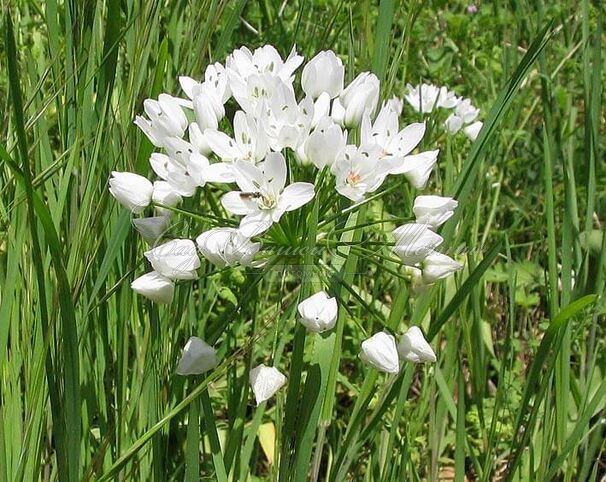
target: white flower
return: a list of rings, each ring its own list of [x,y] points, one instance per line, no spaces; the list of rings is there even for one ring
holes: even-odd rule
[[[445,121],[444,124],[449,134],[454,134],[458,132],[463,126],[463,119],[455,114],[456,113],[451,113]]]
[[[379,332],[361,343],[361,352],[360,357],[372,366],[381,371],[389,373],[398,373],[400,368],[398,354],[395,340],[393,336],[384,332]]]
[[[201,374],[212,369],[218,365],[218,360],[216,350],[198,337],[192,336],[188,341],[185,346],[177,367],[176,373],[184,376]]]
[[[153,245],[157,243],[168,229],[170,218],[167,216],[156,216],[152,217],[133,219],[132,223],[135,228],[148,244]]]
[[[189,140],[193,147],[201,154],[205,156],[209,155],[213,152],[209,145],[206,137],[196,122],[192,122],[189,127]]]
[[[476,140],[482,127],[483,127],[483,123],[481,121],[477,121],[465,127],[464,130],[465,135],[469,138],[472,142]]]
[[[269,151],[269,147],[267,137],[263,128],[253,115],[239,111],[235,113],[233,121],[234,129],[234,137],[233,139],[226,134],[214,129],[208,129],[204,132],[207,142],[214,153],[226,164],[233,164],[235,161],[242,160],[255,164],[261,162],[266,156]],[[231,178],[230,182],[236,180],[230,165],[229,170]]]
[[[158,100],[148,99],[144,100],[144,109],[149,119],[139,116],[136,117],[134,122],[145,134],[156,147],[163,147],[167,138],[174,137],[182,137],[188,124],[187,118],[184,113],[179,103],[178,99],[167,94],[160,94]]]
[[[371,116],[375,111],[378,103],[380,83],[378,78],[374,74],[367,72],[363,72],[356,77],[343,91],[339,97],[340,103],[345,111],[344,115],[343,124],[347,127],[357,127],[360,123],[363,115],[367,111]]]
[[[180,84],[183,90],[190,99],[193,100],[195,96],[195,89],[205,83],[205,89],[209,92],[223,104],[230,98],[231,93],[229,85],[229,80],[224,66],[216,61],[216,63],[208,65],[205,71],[204,82],[199,82],[189,77],[185,76],[178,77]]]
[[[273,396],[286,382],[286,378],[276,367],[268,367],[263,364],[251,369],[249,376],[250,383],[256,400],[257,405],[259,405]]]
[[[438,106],[442,108],[450,109],[456,107],[460,102],[460,98],[456,96],[454,92],[450,91],[445,86],[441,86],[439,91],[438,102]]]
[[[425,339],[421,330],[416,326],[412,326],[401,338],[398,344],[398,352],[401,359],[415,363],[432,362],[436,362],[436,357],[434,351]]]
[[[433,195],[422,195],[416,197],[414,203],[413,211],[415,215],[417,223],[429,225],[433,229],[437,228],[453,216],[454,212],[458,205],[457,201],[450,197],[444,197]]]
[[[457,104],[453,113],[451,113],[444,123],[449,133],[453,134],[457,132],[465,125],[472,123],[477,117],[479,113],[479,109],[475,108],[471,103],[470,99],[464,99]]]
[[[109,190],[113,197],[121,204],[136,214],[141,213],[150,203],[152,199],[153,189],[152,183],[144,177],[134,173],[113,171],[112,176],[109,181]]]
[[[295,70],[300,66],[304,59],[302,56],[298,55],[294,46],[285,62],[274,47],[270,45],[265,45],[252,52],[246,47],[242,47],[233,51],[226,59],[226,68],[228,72],[234,74],[245,81],[250,76],[256,74],[267,74],[278,77],[284,81],[289,81]]]
[[[145,252],[144,254],[151,264],[155,271],[164,276],[171,279],[195,279],[197,276],[196,270],[200,267],[200,261],[198,257],[196,247],[192,240],[184,239],[174,239]]]
[[[390,170],[389,174],[403,174],[412,185],[417,189],[423,189],[426,185],[433,168],[433,167],[437,161],[439,150],[431,150],[412,155],[405,156],[402,162]]]
[[[153,187],[152,202],[171,207],[175,207],[182,202],[182,198],[172,187],[167,181],[154,181]],[[157,212],[162,215],[169,215],[172,211],[161,207],[156,207]]]
[[[245,112],[253,114],[257,117],[262,103],[271,97],[275,91],[281,88],[286,88],[294,92],[291,84],[285,82],[278,77],[273,76],[269,74],[254,74],[244,79],[236,75],[232,72],[228,71],[232,93],[234,98]]]
[[[393,251],[402,261],[406,265],[413,266],[424,259],[433,252],[433,250],[443,242],[443,238],[439,235],[435,233],[425,224],[410,223],[398,227],[393,231],[396,241]]]
[[[371,193],[375,191],[380,187],[388,173],[395,167],[390,159],[379,159],[380,151],[379,146],[375,145],[357,147],[353,145],[347,145],[345,149],[344,158],[336,162],[332,165],[331,170],[336,178],[336,189],[342,195],[356,202],[361,201],[366,193]]]
[[[256,166],[244,161],[237,161],[235,165],[236,182],[241,191],[233,191],[226,194],[221,198],[222,205],[230,213],[244,216],[240,224],[240,232],[248,238],[265,232],[273,223],[278,222],[285,212],[295,210],[310,201],[314,196],[314,185],[309,183],[297,182],[285,187],[287,171],[284,157],[279,153],[270,153],[264,162]]]
[[[409,288],[411,296],[417,296],[428,290],[433,284],[427,284],[423,281],[422,272],[419,268],[405,265],[404,270],[406,277],[409,282]]]
[[[324,92],[314,101],[313,107],[313,116],[311,122],[311,127],[316,128],[321,120],[325,117],[330,117],[331,101],[328,93]]]
[[[252,242],[250,239],[241,235],[238,229],[226,227],[221,228],[214,228],[201,234],[196,238],[196,242],[200,251],[207,260],[220,267],[232,266],[238,263],[249,267],[255,254],[259,251],[261,244]]]
[[[323,117],[319,122],[316,128],[306,139],[300,149],[300,157],[304,160],[313,163],[319,170],[327,166],[332,166],[336,161],[343,160],[347,138],[347,133],[343,131],[339,125],[334,123],[330,117]]]
[[[155,271],[152,272],[145,274],[134,280],[131,284],[131,288],[137,293],[142,295],[156,303],[161,304],[172,303],[174,292],[174,282]]]
[[[464,266],[448,256],[444,254],[434,251],[424,258],[419,266],[422,270],[424,283],[429,284],[433,283],[441,279],[443,279],[460,270]]]
[[[313,117],[314,107],[312,99],[307,97],[297,104],[294,91],[282,82],[272,93],[270,97],[259,106],[260,114],[260,121],[267,135],[271,149],[278,152],[287,147],[294,149],[306,138],[311,127],[311,122]]]
[[[308,330],[318,333],[334,328],[336,322],[338,313],[338,306],[335,298],[329,298],[327,294],[323,291],[318,292],[299,303],[297,308],[300,316],[300,321]]]
[[[408,92],[405,96],[405,98],[415,111],[426,114],[432,112],[434,107],[451,108],[455,107],[458,103],[459,99],[453,92],[449,92],[446,87],[440,87],[430,84],[423,83],[417,86],[407,85]]]
[[[307,63],[302,71],[301,84],[303,91],[314,99],[318,98],[324,91],[332,98],[338,97],[343,89],[344,77],[344,67],[342,62],[332,50],[320,52]]]
[[[388,108],[392,110],[399,116],[402,114],[403,107],[403,103],[402,99],[396,96],[393,97],[383,102],[382,108]]]

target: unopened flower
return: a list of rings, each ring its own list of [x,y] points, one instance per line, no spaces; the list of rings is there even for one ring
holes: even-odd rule
[[[447,277],[463,268],[463,265],[444,254],[434,251],[424,258],[420,264],[423,274],[423,281],[428,284],[430,284]]]
[[[398,344],[398,352],[401,359],[415,363],[436,362],[436,357],[434,351],[425,339],[421,330],[416,326],[412,326],[401,338]]]
[[[261,364],[251,370],[249,376],[250,383],[256,400],[257,405],[259,405],[273,396],[286,382],[286,378],[276,367],[268,367],[263,364]]]
[[[149,119],[137,115],[134,122],[145,134],[156,147],[163,147],[167,139],[171,137],[183,137],[188,124],[187,118],[184,113],[179,103],[178,99],[167,94],[160,94],[158,100],[148,99],[144,100],[144,109]]]
[[[131,283],[131,287],[135,292],[144,296],[154,302],[160,304],[172,303],[174,292],[174,282],[155,271],[151,272],[143,275],[136,279]]]
[[[416,218],[416,222],[420,224],[426,224],[435,229],[444,223],[454,215],[454,211],[458,205],[457,201],[450,197],[444,197],[433,195],[422,195],[415,198],[413,210]]]
[[[262,244],[253,242],[248,238],[242,236],[238,229],[226,227],[222,228],[214,228],[199,235],[196,239],[197,246],[205,258],[219,267],[232,266],[239,263],[245,266],[249,266],[255,255],[259,250]]]
[[[154,217],[132,219],[132,223],[135,228],[141,235],[146,242],[151,245],[155,245],[165,234],[169,226],[170,218],[167,216],[152,216]]]
[[[300,322],[310,331],[319,333],[333,328],[336,322],[338,313],[338,306],[335,298],[329,298],[327,294],[323,291],[318,292],[299,303],[297,308],[300,316]]]
[[[152,201],[165,206],[174,207],[182,202],[182,198],[172,187],[167,181],[154,181],[153,188]],[[165,215],[170,215],[170,210],[160,207],[156,207],[156,211],[160,214]]]
[[[121,204],[136,214],[141,213],[150,203],[152,199],[153,189],[152,183],[144,177],[134,173],[113,171],[112,176],[109,181],[109,190],[113,197]]]
[[[465,134],[472,142],[476,140],[479,134],[479,133],[483,126],[483,124],[481,121],[477,121],[465,127],[463,130]]]
[[[417,189],[423,189],[426,185],[433,168],[437,160],[439,150],[434,150],[430,151],[427,151],[416,154],[405,156],[404,160],[396,166],[390,170],[389,174],[403,174],[412,185]]]
[[[332,98],[338,97],[343,89],[344,77],[344,67],[342,62],[332,50],[320,52],[307,63],[302,71],[301,84],[303,91],[314,99],[318,98],[324,91]]]
[[[214,368],[218,365],[218,360],[216,350],[198,337],[192,336],[186,344],[176,370],[177,374],[185,376],[202,374]]]
[[[443,242],[443,238],[439,235],[435,233],[425,224],[411,223],[397,227],[393,232],[396,242],[393,251],[402,261],[406,265],[413,266],[423,260],[430,254],[434,252],[433,250]]]
[[[300,149],[300,157],[304,160],[310,162],[320,169],[326,166],[331,166],[336,162],[343,159],[344,155],[347,137],[347,133],[343,131],[339,125],[334,123],[330,117],[324,117],[320,121],[315,129],[306,139]]]
[[[349,128],[357,127],[360,123],[365,112],[368,112],[371,116],[375,111],[378,104],[380,83],[378,78],[374,74],[367,72],[363,72],[356,77],[342,92],[339,98],[339,102],[344,110],[343,124]]]
[[[273,223],[279,222],[283,213],[297,209],[311,200],[315,193],[313,184],[298,181],[285,187],[287,172],[285,159],[281,153],[272,152],[267,156],[265,161],[258,166],[242,161],[236,162],[235,166],[236,182],[241,191],[233,191],[226,194],[221,198],[221,203],[228,212],[238,215],[245,215],[240,224],[240,233],[249,238],[265,232]]]
[[[200,267],[200,262],[195,245],[192,240],[184,239],[174,239],[143,253],[151,264],[155,271],[170,279],[195,279],[197,276],[196,270]]]
[[[395,340],[393,336],[387,333],[381,331],[361,343],[361,352],[360,357],[372,366],[381,371],[389,373],[398,373],[400,368],[398,353]]]

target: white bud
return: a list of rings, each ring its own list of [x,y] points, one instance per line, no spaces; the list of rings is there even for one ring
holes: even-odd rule
[[[379,332],[361,343],[361,352],[360,357],[372,366],[381,371],[389,373],[398,373],[400,367],[398,354],[395,340],[393,336],[384,332]]]
[[[118,202],[136,214],[141,213],[150,203],[152,199],[153,187],[152,183],[144,177],[133,173],[112,171],[112,177],[109,181],[109,190],[112,195]]]
[[[175,239],[149,250],[144,253],[154,269],[162,275],[171,279],[195,279],[197,276],[196,270],[200,267],[200,261],[198,257],[196,248],[192,240],[185,239]]]
[[[336,56],[334,52],[329,50],[320,52],[307,63],[302,71],[301,84],[303,91],[308,95],[315,99],[325,92],[332,98],[338,97],[343,89],[344,75],[344,67],[342,61]]]
[[[151,272],[143,275],[136,279],[131,283],[131,287],[135,292],[144,296],[154,302],[160,304],[172,303],[174,292],[174,283],[169,279],[154,271]]]
[[[201,374],[210,370],[217,366],[218,360],[216,350],[200,338],[194,336],[189,339],[184,348],[175,373],[185,376]]]
[[[401,359],[415,363],[436,362],[436,357],[434,351],[424,337],[420,329],[416,326],[412,326],[401,338],[398,347],[398,352]]]
[[[443,238],[439,235],[433,232],[426,224],[408,223],[397,228],[393,231],[396,241],[393,251],[405,264],[411,266],[417,264],[433,252],[433,250],[443,242]]]
[[[447,277],[459,270],[464,266],[448,256],[438,252],[433,252],[424,259],[421,264],[421,268],[423,272],[423,280],[426,284],[430,284]]]
[[[464,130],[465,135],[469,138],[472,142],[476,140],[483,125],[482,121],[477,121],[465,127]]]
[[[327,117],[323,117],[319,122],[315,130],[308,136],[303,145],[304,159],[311,162],[319,169],[332,165],[344,157],[347,135],[339,125],[335,124],[331,118]]]
[[[250,370],[249,379],[256,401],[257,405],[259,405],[273,396],[286,382],[286,378],[279,370],[274,367],[268,367],[262,364]]]
[[[422,195],[415,198],[413,210],[416,218],[416,222],[429,225],[433,229],[437,228],[453,216],[454,212],[458,205],[457,201],[450,197],[444,197],[433,195]]]
[[[318,292],[299,303],[297,308],[300,316],[300,322],[310,331],[319,333],[333,328],[336,323],[338,312],[338,306],[335,298],[329,298],[327,294],[323,291]]]
[[[380,83],[378,78],[374,74],[367,72],[363,72],[356,77],[343,91],[340,97],[341,102],[345,110],[345,114],[344,125],[348,127],[357,127],[360,123],[365,112],[369,112],[369,115],[373,115],[378,104]]]

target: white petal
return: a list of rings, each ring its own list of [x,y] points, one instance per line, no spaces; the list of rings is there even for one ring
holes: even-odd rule
[[[315,196],[314,185],[310,183],[296,182],[286,187],[280,196],[278,203],[280,208],[286,211],[292,211],[302,206],[311,200]]]
[[[247,197],[246,194],[239,191],[231,191],[222,196],[221,203],[228,212],[238,215],[245,215],[257,212],[258,208],[256,201]]]

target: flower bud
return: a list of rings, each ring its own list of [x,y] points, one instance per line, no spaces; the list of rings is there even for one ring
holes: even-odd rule
[[[441,279],[443,279],[462,269],[463,265],[454,260],[448,256],[434,251],[423,260],[421,264],[421,268],[423,272],[423,279],[424,283],[429,284],[433,283]]]
[[[112,177],[109,181],[109,190],[112,195],[118,202],[136,214],[141,213],[150,203],[152,199],[153,187],[152,183],[144,177],[130,172],[120,172],[112,171]]]
[[[379,98],[379,91],[380,83],[378,78],[374,74],[367,72],[363,72],[356,77],[343,91],[340,97],[341,103],[345,110],[344,125],[348,127],[357,127],[360,123],[363,115],[367,111],[371,116],[375,113]]]
[[[389,373],[398,373],[400,367],[398,354],[395,340],[393,336],[384,332],[379,332],[361,343],[361,352],[360,357],[372,366],[381,371]]]
[[[453,216],[454,210],[458,205],[457,201],[450,197],[444,197],[433,195],[422,195],[415,198],[413,210],[416,218],[416,222],[422,224],[427,224],[433,229],[437,228]]]
[[[153,217],[133,219],[132,223],[135,228],[147,243],[154,246],[163,236],[168,229],[170,218],[166,216],[155,216]]]
[[[314,131],[308,136],[303,145],[304,158],[312,163],[319,169],[332,165],[343,158],[347,139],[347,135],[342,130],[339,125],[335,124],[331,118],[327,117],[323,117]]]
[[[302,71],[301,84],[303,91],[308,95],[315,99],[325,92],[332,98],[338,97],[343,89],[344,77],[344,67],[342,61],[336,56],[334,52],[329,50],[320,52],[307,63]]]
[[[443,238],[439,235],[430,230],[426,224],[408,223],[397,228],[393,231],[396,241],[393,251],[400,258],[404,264],[411,266],[417,264],[433,252],[433,250],[443,242]]]
[[[327,294],[323,291],[318,292],[299,303],[297,308],[300,316],[300,322],[310,331],[318,333],[332,329],[336,323],[338,312],[338,306],[335,298],[329,298]]]
[[[151,272],[143,275],[136,279],[131,283],[131,287],[135,292],[144,296],[154,302],[160,304],[172,303],[174,292],[174,283],[169,279],[154,271]]]
[[[218,360],[216,350],[198,337],[192,336],[188,341],[185,346],[177,367],[176,373],[184,376],[201,374],[210,370],[217,366]]]
[[[477,121],[465,127],[464,130],[465,135],[469,138],[472,142],[476,140],[479,134],[479,133],[483,126],[483,124],[481,121]]]
[[[165,277],[172,279],[195,279],[197,276],[196,270],[200,267],[200,261],[193,241],[186,239],[175,239],[149,250],[144,253],[145,257],[149,260],[155,270]]]
[[[412,326],[401,338],[398,347],[398,352],[401,359],[415,363],[436,362],[436,357],[434,351],[424,337],[420,329],[416,326]]]
[[[250,370],[249,379],[256,401],[257,405],[259,405],[273,396],[286,382],[286,378],[279,370],[274,367],[268,367],[262,364]]]

